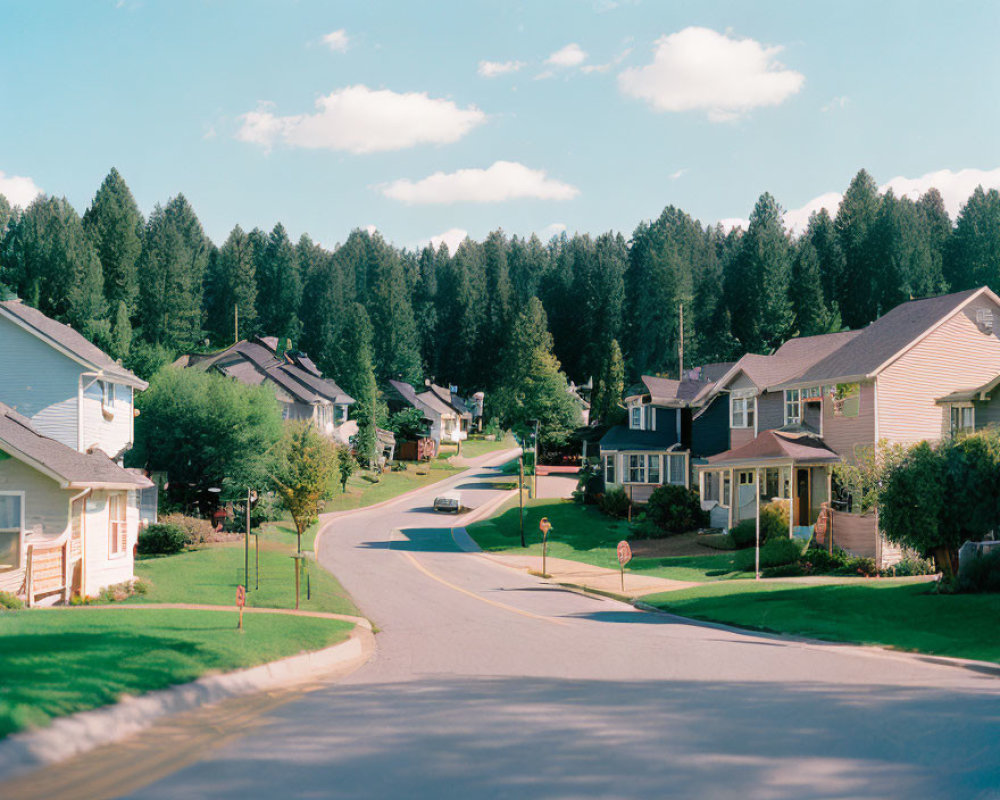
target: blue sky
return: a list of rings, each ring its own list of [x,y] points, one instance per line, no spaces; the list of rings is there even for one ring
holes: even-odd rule
[[[210,236],[220,244],[234,224],[269,228],[281,220],[294,237],[305,231],[328,247],[342,241],[352,228],[374,225],[392,242],[410,247],[451,230],[480,238],[496,226],[517,234],[631,229],[673,203],[706,222],[745,218],[761,192],[772,191],[796,226],[816,204],[831,204],[861,166],[879,181],[913,192],[938,184],[953,211],[978,181],[1000,187],[1000,107],[994,95],[1000,74],[1000,4],[920,2],[679,2],[576,0],[521,2],[198,2],[138,0],[39,3],[0,0],[0,191],[24,203],[36,191],[65,196],[82,212],[111,166],[119,168],[145,213],[180,191],[189,198]]]

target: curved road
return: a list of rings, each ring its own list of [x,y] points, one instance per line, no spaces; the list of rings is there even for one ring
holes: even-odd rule
[[[321,542],[319,558],[340,580],[379,629],[376,654],[368,664],[341,682],[309,693],[272,710],[263,724],[133,795],[144,798],[645,798],[672,797],[710,798],[998,798],[1000,793],[1000,679],[973,671],[868,649],[766,638],[636,611],[626,604],[570,593],[460,550],[429,505],[442,483],[393,505],[334,520]],[[479,468],[449,480],[473,507],[489,500],[492,490],[475,487]]]

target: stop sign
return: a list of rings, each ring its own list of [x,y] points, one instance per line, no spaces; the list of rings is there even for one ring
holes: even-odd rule
[[[628,541],[622,540],[617,544],[617,557],[622,567],[623,567],[632,560],[632,552]]]

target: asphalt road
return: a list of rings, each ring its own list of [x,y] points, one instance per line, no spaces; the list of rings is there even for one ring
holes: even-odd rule
[[[379,628],[375,658],[348,678],[272,709],[261,725],[132,796],[144,798],[932,798],[1000,798],[1000,678],[905,656],[851,647],[779,640],[704,626],[551,587],[456,547],[444,519],[428,510],[439,484],[403,504],[343,518],[325,534],[318,554]],[[469,506],[480,505],[492,495],[466,474],[454,479]]]

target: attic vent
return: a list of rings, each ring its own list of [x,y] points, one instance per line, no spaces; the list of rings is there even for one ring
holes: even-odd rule
[[[994,315],[992,309],[986,308],[980,308],[976,310],[976,323],[980,330],[985,333],[992,333],[994,328]]]

